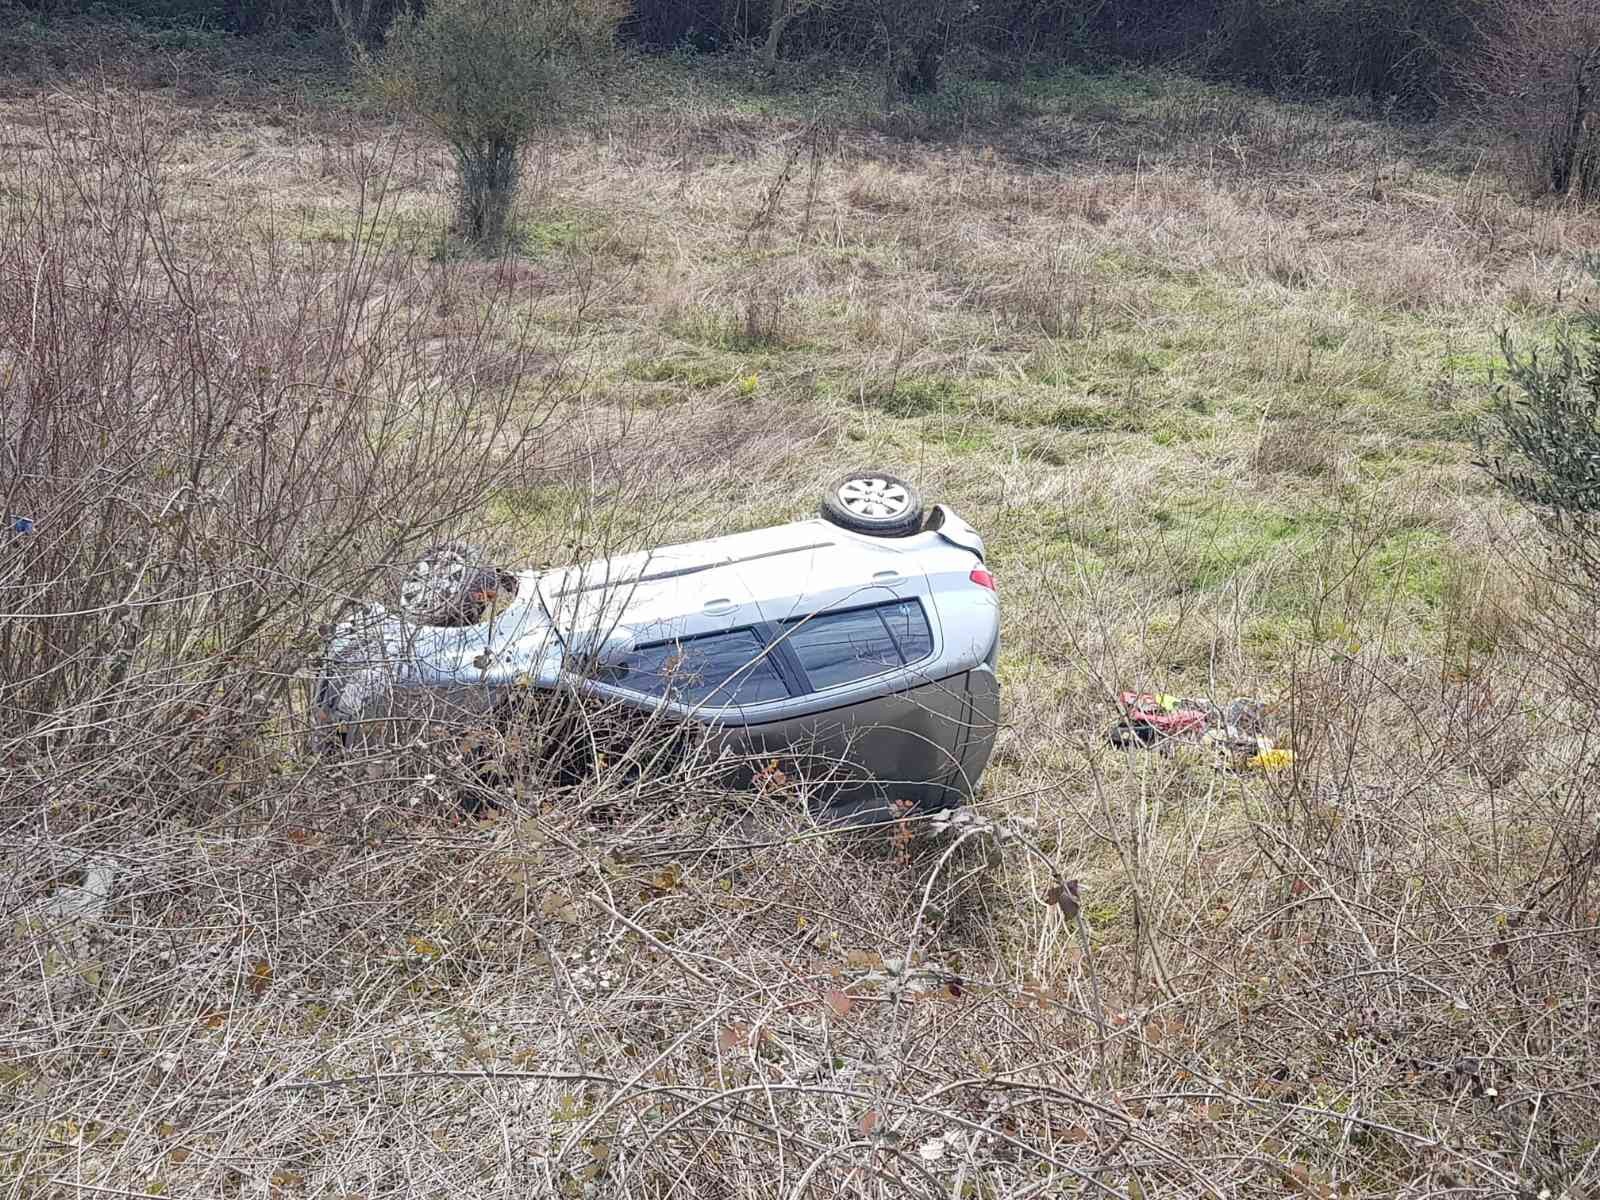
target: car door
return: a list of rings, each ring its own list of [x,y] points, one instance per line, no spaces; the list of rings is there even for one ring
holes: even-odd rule
[[[989,662],[982,662],[961,677],[964,687],[961,736],[957,751],[958,766],[946,782],[946,796],[951,800],[970,798],[991,756],[999,730],[1000,710],[999,683],[993,667]]]
[[[668,716],[716,725],[737,718],[743,707],[788,699],[794,688],[769,647],[770,638],[748,587],[735,564],[719,564],[703,569],[670,568],[672,574],[641,579],[609,591],[611,595],[589,601],[590,609],[572,621],[575,654],[570,675],[587,691]]]

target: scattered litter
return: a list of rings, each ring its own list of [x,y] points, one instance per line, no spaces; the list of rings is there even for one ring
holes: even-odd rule
[[[1146,746],[1152,746],[1164,740],[1185,738],[1197,742],[1211,726],[1206,702],[1186,700],[1170,696],[1124,692],[1117,697],[1123,718],[1111,731],[1112,744],[1121,747],[1136,743]]]
[[[1249,759],[1248,765],[1253,768],[1267,772],[1278,771],[1292,766],[1294,761],[1293,752],[1287,749],[1269,748],[1260,751]]]
[[[1265,702],[1242,697],[1222,705],[1205,698],[1188,698],[1162,694],[1123,692],[1117,698],[1123,717],[1110,733],[1113,744],[1121,746],[1137,742],[1150,747],[1166,739],[1180,739],[1200,743],[1208,732],[1216,732],[1231,740],[1254,742],[1266,729]]]
[[[1293,765],[1293,752],[1278,748],[1266,734],[1266,702],[1253,698],[1238,698],[1222,704],[1207,698],[1181,697],[1165,694],[1123,692],[1117,696],[1121,717],[1108,733],[1112,746],[1165,750],[1175,743],[1209,747],[1214,751],[1218,770],[1239,763],[1264,771],[1277,771]]]
[[[117,863],[111,860],[98,860],[88,863],[83,884],[63,886],[45,901],[41,915],[61,919],[74,919],[97,920],[108,906],[119,871]]]
[[[35,524],[32,518],[24,516],[17,516],[12,519],[11,526],[12,532],[21,535],[28,535],[34,532]]]

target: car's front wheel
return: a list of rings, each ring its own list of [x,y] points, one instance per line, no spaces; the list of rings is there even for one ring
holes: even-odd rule
[[[924,513],[923,501],[917,489],[907,481],[881,471],[866,471],[849,473],[831,484],[824,496],[821,510],[823,518],[845,529],[874,536],[891,537],[907,536],[920,530]]]
[[[475,624],[491,611],[497,599],[508,599],[516,594],[516,578],[491,563],[483,552],[468,544],[453,542],[432,546],[417,559],[400,587],[401,610],[410,621],[425,626],[458,627]]]

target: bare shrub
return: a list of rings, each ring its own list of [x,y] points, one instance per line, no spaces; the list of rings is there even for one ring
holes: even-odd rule
[[[1544,852],[1591,845],[1568,789],[1582,789],[1591,769],[1592,737],[1523,774],[1503,775],[1457,758],[1463,740],[1526,755],[1537,674],[1499,657],[1470,688],[1441,690],[1440,663],[1305,640],[1294,651],[1287,685],[1270,697],[1268,733],[1293,756],[1244,770],[1219,768],[1202,747],[1118,752],[1095,740],[1093,716],[1119,688],[1163,690],[1177,630],[1137,646],[1105,635],[1108,605],[1140,606],[1141,626],[1153,625],[1159,604],[1068,573],[1051,577],[1054,608],[1043,641],[1068,645],[1067,661],[1088,678],[1087,694],[1063,691],[1060,724],[1032,730],[1033,779],[1058,779],[1058,802],[1038,806],[1060,846],[1107,845],[1114,865],[1091,892],[1095,927],[1118,929],[1093,947],[1111,1034],[1113,1074],[1174,1071],[1184,1087],[1141,1086],[1143,1129],[1170,1131],[1188,1164],[1221,1152],[1233,1135],[1222,1120],[1239,1103],[1278,1122],[1272,1175],[1295,1191],[1369,1187],[1425,1195],[1453,1185],[1480,1195],[1594,1172],[1583,1130],[1593,1093],[1572,1039],[1593,1036],[1584,1002],[1595,883]],[[1218,637],[1204,605],[1177,613],[1190,637]],[[1039,962],[1080,965],[1041,930],[1033,933]],[[1212,687],[1232,686],[1232,663],[1214,649]],[[1431,1121],[1448,1109],[1456,1138],[1438,1140]],[[1301,1122],[1338,1113],[1320,1136]],[[1076,759],[1051,748],[1061,736],[1076,742]],[[1548,1030],[1540,1013],[1565,1013]]]
[[[1591,545],[1567,532],[1554,539],[1534,533],[1522,538],[1497,538],[1497,544],[1521,591],[1516,612],[1497,612],[1491,627],[1498,642],[1516,651],[1519,659],[1540,682],[1550,714],[1538,745],[1520,745],[1510,752],[1496,740],[1476,733],[1460,749],[1464,759],[1492,779],[1510,780],[1532,810],[1530,828],[1538,830],[1538,839],[1519,848],[1538,864],[1538,883],[1529,889],[1537,904],[1570,917],[1595,910],[1595,893],[1600,884],[1600,811],[1594,803],[1592,778],[1600,755],[1593,729],[1600,702],[1594,664],[1600,657],[1600,621],[1597,617]],[[1464,683],[1481,678],[1482,695],[1467,695],[1459,705],[1470,717],[1502,700],[1506,689],[1491,674],[1480,669]],[[1525,769],[1533,781],[1555,773],[1561,784],[1541,788],[1520,778]],[[1472,633],[1481,638],[1485,621]]]
[[[1490,6],[1483,0],[1439,0],[1425,4],[1404,0],[1310,0],[1290,6],[1257,3],[1252,0],[1220,0],[1200,6],[1186,6],[1206,15],[1196,24],[1204,37],[1190,37],[1190,64],[1232,81],[1289,94],[1317,93],[1366,97],[1374,106],[1405,108],[1418,113],[1434,113],[1447,98],[1451,64],[1480,40],[1479,21]]]
[[[984,303],[1020,325],[1030,326],[1051,339],[1092,339],[1099,333],[1114,299],[1114,289],[1096,275],[1090,256],[1079,248],[1060,243],[1051,247],[1043,263],[987,290]]]
[[[742,246],[747,249],[753,244],[764,249],[769,243],[788,188],[803,172],[805,179],[805,193],[802,207],[800,236],[802,240],[809,234],[817,202],[824,165],[829,158],[837,154],[838,131],[814,118],[799,131],[786,137],[779,170],[764,190],[759,207],[744,230]]]
[[[386,209],[380,180],[354,224],[350,249],[308,248],[269,239],[246,249],[184,236],[191,223],[166,197],[166,149],[141,105],[98,94],[65,123],[53,117],[46,157],[21,165],[0,248],[0,355],[7,383],[0,424],[5,460],[0,509],[28,518],[32,530],[0,539],[0,704],[13,715],[2,746],[14,769],[41,781],[79,753],[154,801],[271,768],[283,745],[282,711],[319,623],[344,597],[368,591],[384,568],[472,515],[495,489],[535,478],[545,448],[537,434],[568,383],[561,369],[535,375],[528,331],[488,294],[438,336],[431,329],[457,287],[452,270],[402,264],[382,252]]]
[[[1588,200],[1600,198],[1600,6],[1592,0],[1533,0],[1529,3],[1503,6],[1494,36],[1486,41],[1479,61],[1472,62],[1468,85],[1507,143],[1514,172],[1532,192]]]
[[[395,0],[327,0],[328,9],[339,32],[351,49],[357,54],[373,48],[379,40],[383,31],[393,18],[397,7]]]
[[[939,91],[944,57],[953,46],[959,43],[973,12],[950,0],[865,0],[860,7],[879,38],[883,75],[883,106],[887,113],[903,95],[928,95]]]
[[[776,76],[780,48],[784,35],[795,22],[812,14],[825,13],[837,4],[840,0],[774,0],[770,10],[766,33],[762,43],[761,57],[764,70],[770,79]]]
[[[752,348],[784,346],[795,339],[795,307],[791,291],[781,285],[752,281],[740,294],[737,306],[740,345]]]

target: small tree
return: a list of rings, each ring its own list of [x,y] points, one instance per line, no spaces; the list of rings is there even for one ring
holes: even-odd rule
[[[626,0],[429,0],[424,14],[411,9],[397,17],[378,56],[368,62],[368,76],[380,96],[421,117],[444,137],[455,157],[460,182],[459,229],[466,238],[479,245],[501,243],[519,184],[525,150],[535,134],[558,123],[587,98],[583,86],[589,68],[611,51],[616,28],[626,10]]]
[[[1500,392],[1492,418],[1498,444],[1479,460],[1499,485],[1536,513],[1548,538],[1508,540],[1504,545],[1528,600],[1523,619],[1522,650],[1553,689],[1591,715],[1600,712],[1600,488],[1600,303],[1591,303],[1577,322],[1559,335],[1550,355],[1518,354],[1504,333],[1501,338],[1511,384]],[[1565,867],[1555,886],[1565,883],[1569,895],[1582,895],[1600,865],[1600,835],[1588,789],[1581,789],[1564,807],[1549,854]],[[1600,256],[1591,255],[1585,263],[1591,276],[1600,284]]]
[[[1600,304],[1591,304],[1575,323],[1562,332],[1549,352],[1519,352],[1505,333],[1501,338],[1509,383],[1499,390],[1486,437],[1480,444],[1479,463],[1501,488],[1537,515],[1547,537],[1507,542],[1529,595],[1541,597],[1528,611],[1526,649],[1553,680],[1570,694],[1600,709],[1600,682],[1594,669],[1600,660]],[[1600,256],[1591,256],[1586,265],[1600,283]]]
[[[902,95],[931,94],[939,91],[944,55],[966,33],[965,25],[979,7],[970,0],[866,0],[865,7],[877,29],[884,53],[884,106],[888,111]]]
[[[334,23],[348,46],[356,53],[372,48],[379,40],[383,27],[393,16],[397,5],[394,0],[327,0]]]

